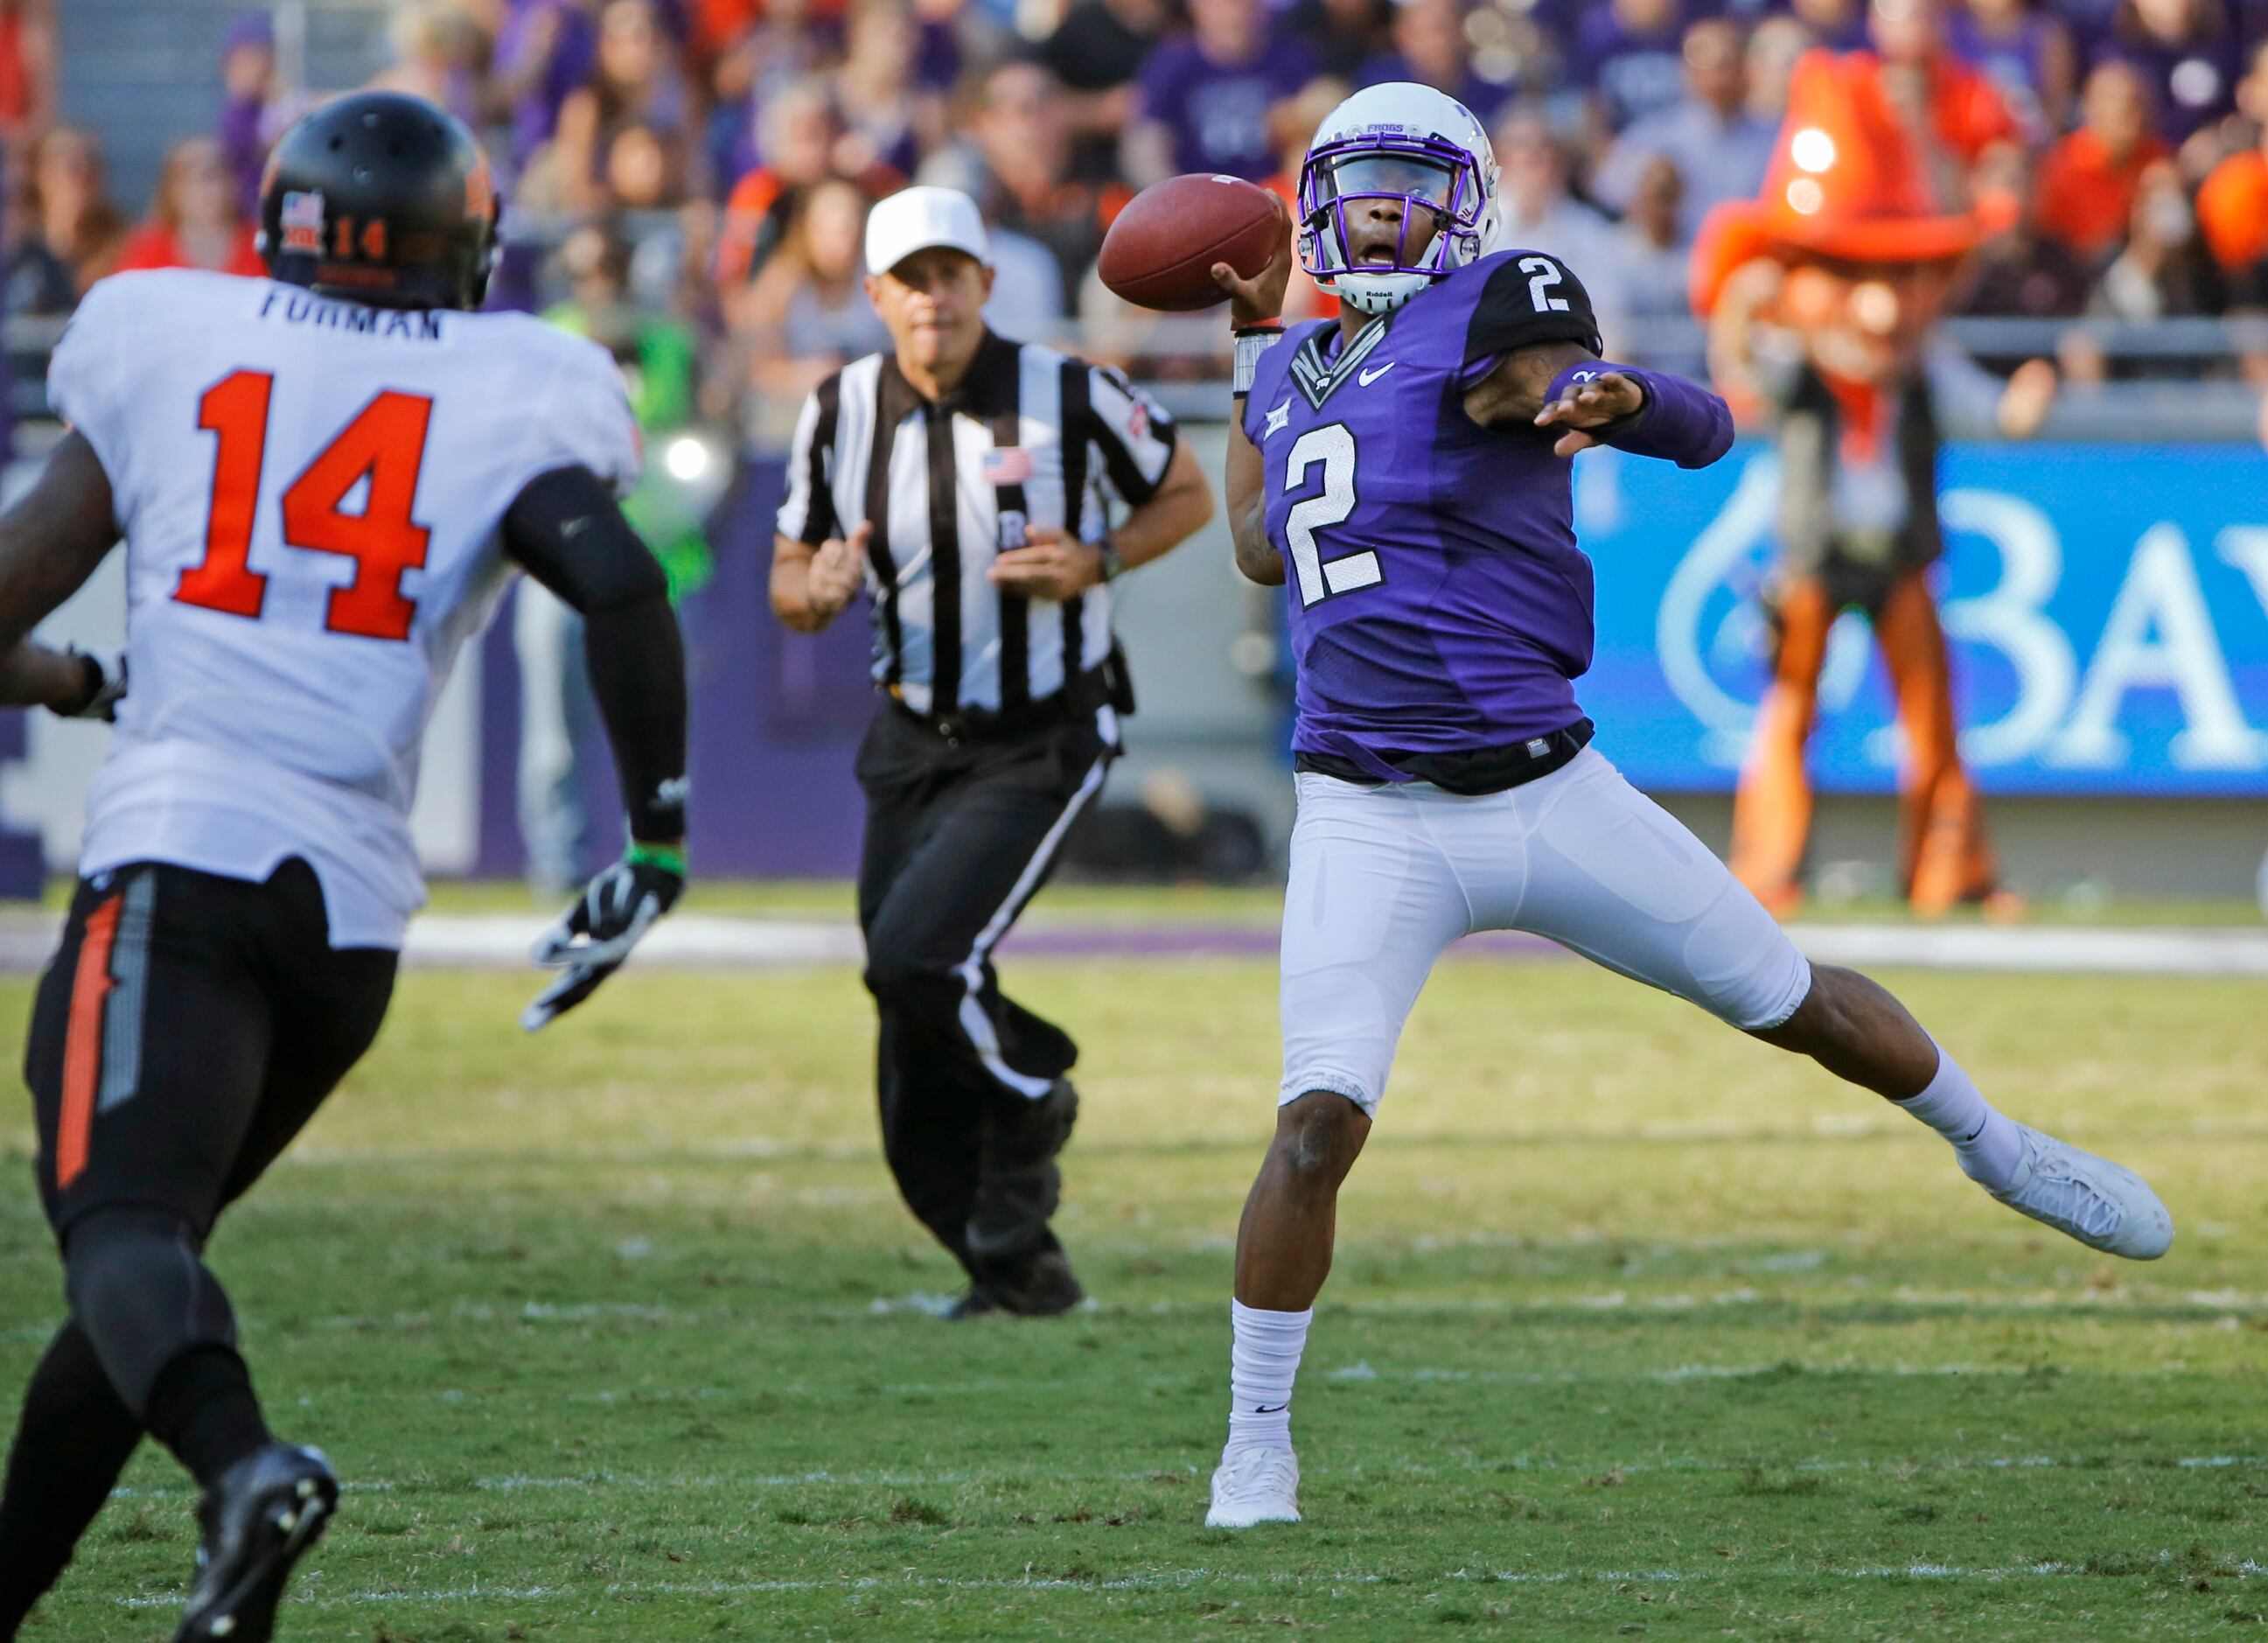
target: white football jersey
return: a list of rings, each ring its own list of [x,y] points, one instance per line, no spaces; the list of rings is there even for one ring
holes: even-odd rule
[[[368,308],[269,281],[190,270],[118,274],[92,288],[53,356],[49,403],[92,445],[110,481],[127,553],[129,688],[108,759],[90,793],[83,874],[151,858],[258,881],[293,854],[306,858],[323,881],[334,946],[397,946],[424,888],[408,822],[424,727],[462,643],[486,622],[513,568],[500,550],[498,521],[525,485],[546,471],[579,464],[625,492],[636,483],[642,449],[618,369],[605,350],[525,315]]]

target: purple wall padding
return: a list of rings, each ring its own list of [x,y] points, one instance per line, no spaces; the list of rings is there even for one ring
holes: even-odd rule
[[[43,888],[45,866],[40,838],[33,832],[0,828],[0,899],[33,899],[40,895]],[[24,758],[29,746],[24,711],[18,710],[0,710],[0,770]]]
[[[863,606],[817,638],[789,633],[771,616],[767,593],[773,528],[785,469],[779,458],[754,459],[717,516],[715,577],[681,608],[692,689],[690,846],[696,871],[708,876],[843,876],[855,868],[864,809],[851,771],[853,754],[875,701],[867,669],[868,637]],[[517,874],[525,861],[516,819],[515,770],[519,736],[519,674],[508,605],[482,639],[482,767],[478,870],[484,877]],[[586,797],[600,819],[598,852],[610,855],[618,801],[611,764],[600,748],[586,772]]]
[[[682,611],[693,681],[690,842],[696,868],[704,875],[841,876],[855,869],[864,807],[850,769],[856,747],[876,700],[867,670],[868,628],[863,603],[818,638],[787,632],[770,614],[767,592],[775,516],[785,465],[772,458],[754,461],[722,513],[716,538],[717,575]]]

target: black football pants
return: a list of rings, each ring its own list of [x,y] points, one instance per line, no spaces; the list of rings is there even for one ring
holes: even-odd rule
[[[40,1138],[36,1170],[41,1199],[63,1250],[70,1315],[33,1376],[0,1497],[0,1637],[8,1636],[62,1570],[146,1429],[163,1439],[196,1470],[199,1382],[218,1381],[252,1411],[227,1297],[200,1256],[216,1217],[273,1162],[374,1039],[390,998],[397,956],[391,950],[331,948],[320,884],[306,863],[293,858],[260,884],[166,864],[137,863],[78,885],[59,950],[37,991],[25,1059]]]
[[[1002,994],[990,961],[994,947],[1047,877],[1072,822],[1098,790],[1116,748],[1093,721],[1079,720],[1011,737],[951,742],[895,707],[884,705],[864,738],[856,769],[868,804],[858,897],[867,954],[865,979],[879,1009],[878,1093],[886,1158],[912,1213],[968,1267],[967,1227],[978,1185],[982,1122],[989,1104],[1042,1096],[1075,1063],[1078,1048],[1066,1033]]]
[[[77,1224],[92,1212],[132,1207],[177,1218],[201,1243],[221,1210],[242,1194],[278,1156],[373,1041],[389,1004],[398,954],[384,948],[331,948],[321,885],[306,861],[291,858],[263,884],[215,875],[170,864],[140,863],[79,884],[58,953],[41,979],[25,1057],[39,1131],[38,1185],[51,1223],[66,1246]]]

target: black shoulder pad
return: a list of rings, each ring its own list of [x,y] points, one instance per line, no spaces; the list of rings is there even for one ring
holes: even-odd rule
[[[1578,276],[1557,258],[1542,252],[1499,253],[1469,323],[1463,361],[1467,363],[1539,343],[1572,340],[1599,354],[1602,345],[1591,298]]]

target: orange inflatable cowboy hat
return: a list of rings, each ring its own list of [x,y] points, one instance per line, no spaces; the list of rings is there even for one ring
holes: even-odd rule
[[[1970,210],[1948,213],[1934,196],[1916,137],[1887,98],[1874,58],[1813,50],[1799,59],[1792,72],[1789,107],[1759,199],[1721,203],[1705,217],[1692,256],[1690,294],[1697,313],[1708,314],[1732,271],[1761,256],[1794,262],[1818,256],[1857,263],[1927,263],[1955,259],[2014,222],[2017,203],[2005,195],[1987,196]]]

